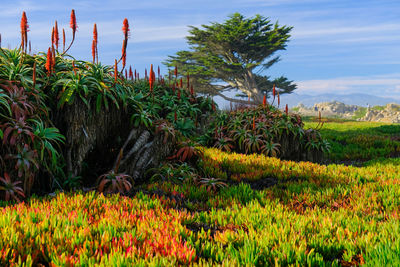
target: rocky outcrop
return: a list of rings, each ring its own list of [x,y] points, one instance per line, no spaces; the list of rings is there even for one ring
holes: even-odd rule
[[[294,112],[304,116],[318,116],[320,111],[323,117],[336,117],[348,119],[356,119],[359,121],[370,121],[379,122],[396,123],[400,123],[400,104],[391,103],[384,106],[368,107],[364,107],[353,105],[347,105],[340,102],[335,101],[331,102],[327,102],[315,104],[313,107],[307,107],[301,104],[291,110]]]
[[[372,121],[379,122],[396,123],[400,123],[400,105],[391,103],[392,104],[387,104],[385,108],[380,110],[372,109],[368,109],[365,116],[358,120],[363,121]]]

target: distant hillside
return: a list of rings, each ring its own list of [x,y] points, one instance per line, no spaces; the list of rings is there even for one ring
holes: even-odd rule
[[[323,94],[314,96],[308,95],[304,95],[293,93],[294,94],[282,95],[281,98],[281,103],[285,105],[286,103],[290,107],[295,107],[301,103],[306,106],[310,107],[317,103],[337,101],[348,105],[367,106],[368,103],[371,106],[381,106],[385,105],[389,103],[396,103],[400,104],[400,99],[387,98],[381,97],[365,94],[350,94],[346,95],[330,94]]]

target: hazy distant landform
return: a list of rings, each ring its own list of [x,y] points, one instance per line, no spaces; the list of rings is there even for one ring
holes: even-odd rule
[[[357,93],[359,94],[338,95],[340,94],[322,94],[313,96],[311,95],[306,95],[293,93],[291,94],[286,94],[281,96],[281,104],[288,104],[289,107],[294,107],[302,104],[306,106],[311,107],[318,103],[335,101],[343,103],[349,105],[354,105],[367,107],[368,105],[373,106],[383,106],[390,103],[395,103],[400,104],[400,99],[388,98],[365,94]]]

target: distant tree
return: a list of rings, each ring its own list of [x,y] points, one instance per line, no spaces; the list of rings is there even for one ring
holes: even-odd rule
[[[264,94],[270,94],[274,83],[281,93],[290,93],[297,88],[294,83],[283,76],[275,79],[262,75],[264,71],[280,60],[279,56],[273,55],[280,50],[285,50],[292,27],[280,26],[276,23],[272,24],[269,19],[258,15],[251,18],[246,18],[238,12],[228,17],[230,18],[223,23],[211,23],[211,25],[202,25],[202,29],[192,26],[186,38],[190,47],[190,51],[178,51],[175,56],[170,56],[165,63],[168,67],[177,67],[181,75],[190,75],[190,81],[198,92],[221,96],[225,99],[234,102],[247,102],[247,101],[229,98],[222,92],[234,89],[239,89],[243,96],[251,97],[253,105],[262,103]]]

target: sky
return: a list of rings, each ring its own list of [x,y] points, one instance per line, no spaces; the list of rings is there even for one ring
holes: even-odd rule
[[[127,64],[131,65],[141,73],[152,64],[160,67],[165,73],[166,69],[162,64],[169,55],[173,55],[178,51],[188,49],[185,37],[188,33],[189,25],[199,26],[213,22],[223,22],[231,14],[238,12],[249,18],[257,14],[270,18],[272,22],[293,27],[290,40],[285,51],[280,51],[281,61],[270,68],[265,74],[272,77],[285,76],[294,81],[298,86],[296,93],[313,95],[327,93],[345,94],[363,93],[400,100],[400,0],[394,0],[204,0],[200,1],[180,0],[155,0],[151,1],[137,0],[58,1],[54,0],[0,0],[0,31],[3,47],[15,48],[20,42],[20,32],[19,25],[22,12],[26,11],[30,29],[28,36],[32,43],[33,52],[46,51],[51,43],[51,29],[56,19],[60,28],[66,28],[67,40],[71,39],[71,30],[69,24],[71,9],[75,9],[78,26],[75,42],[69,53],[77,59],[91,60],[91,46],[93,23],[97,24],[99,35],[99,60],[104,64],[113,64],[115,58],[120,58],[123,36],[121,28],[124,17],[129,20],[131,31],[127,53]]]

